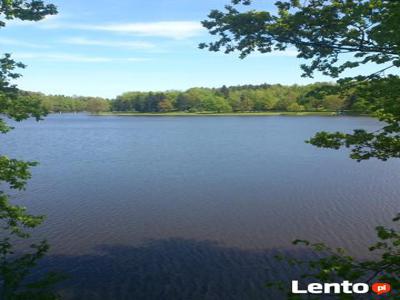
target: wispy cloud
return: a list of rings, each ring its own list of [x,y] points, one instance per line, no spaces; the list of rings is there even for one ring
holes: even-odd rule
[[[15,25],[34,25],[39,28],[44,29],[67,29],[85,31],[98,31],[129,34],[133,35],[151,37],[160,37],[176,39],[184,39],[200,35],[204,30],[200,22],[196,21],[167,21],[153,22],[131,23],[114,23],[92,24],[75,23],[63,21],[59,21],[59,19],[51,18],[46,22],[40,22],[36,23],[30,22],[16,22]]]
[[[203,27],[199,22],[189,21],[171,21],[167,22],[138,23],[101,24],[103,25],[86,25],[76,26],[77,29],[88,30],[106,31],[111,32],[131,34],[143,36],[150,36],[170,38],[177,39],[183,39],[188,38],[199,35],[203,31]]]
[[[103,40],[91,39],[80,37],[73,37],[71,38],[67,38],[62,40],[61,42],[68,44],[74,45],[93,46],[114,47],[118,48],[135,49],[153,49],[157,47],[153,44],[148,42],[138,41],[125,41]]]
[[[14,26],[23,26],[27,27],[30,26],[34,26],[46,28],[48,26],[50,27],[54,25],[58,22],[66,17],[65,15],[58,14],[56,15],[49,15],[47,16],[43,19],[39,21],[33,21],[23,20],[17,19],[7,20],[6,25],[7,27]]]
[[[2,37],[1,39],[0,37],[0,44],[2,45],[13,46],[31,48],[49,48],[45,45],[27,42],[10,38],[6,38]]]
[[[89,56],[77,54],[57,53],[14,53],[13,56],[18,59],[29,59],[46,61],[59,62],[68,62],[91,63],[98,63],[121,62],[140,62],[147,61],[150,59],[137,57],[117,58],[111,57],[93,56]]]

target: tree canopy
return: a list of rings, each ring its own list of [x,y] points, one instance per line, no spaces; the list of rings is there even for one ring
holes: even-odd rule
[[[351,148],[351,157],[360,161],[374,157],[383,160],[393,157],[400,157],[400,79],[396,74],[400,65],[400,1],[378,0],[318,0],[302,1],[296,0],[275,2],[276,12],[250,8],[254,1],[248,0],[233,0],[223,11],[213,10],[203,24],[217,39],[209,43],[202,43],[199,48],[206,48],[212,51],[223,51],[227,53],[238,51],[243,59],[254,51],[265,53],[273,51],[284,51],[288,49],[296,49],[299,58],[307,62],[301,65],[304,77],[312,77],[316,71],[338,79],[338,85],[322,89],[318,92],[325,95],[339,92],[344,95],[351,93],[360,99],[364,99],[364,104],[374,111],[386,125],[376,132],[368,132],[362,129],[356,130],[351,134],[321,132],[309,141],[316,146],[337,149],[344,147]],[[370,74],[348,77],[346,71],[366,65],[377,67]]]
[[[32,252],[18,256],[13,253],[16,239],[29,239],[29,230],[41,224],[44,216],[37,216],[29,214],[26,208],[11,203],[9,195],[4,191],[0,191],[0,225],[2,230],[0,244],[0,298],[5,300],[18,299],[54,299],[58,297],[48,289],[57,277],[52,274],[48,274],[40,280],[35,282],[25,282],[31,268],[35,266],[37,261],[46,253],[49,247],[46,241],[31,245]],[[30,117],[40,119],[46,112],[40,100],[29,97],[20,97],[20,92],[13,81],[22,75],[16,72],[16,68],[24,68],[24,64],[14,61],[10,54],[5,54],[0,60],[0,112],[3,116],[0,120],[0,132],[5,133],[13,128],[6,123],[5,118],[21,121]],[[1,0],[0,5],[0,28],[6,26],[7,21],[14,19],[34,21],[38,21],[49,15],[57,13],[56,7],[51,4],[46,4],[42,1],[34,0],[30,1],[16,0]],[[10,158],[4,155],[0,155],[0,182],[3,188],[14,190],[23,190],[31,175],[29,168],[37,164],[33,162],[27,162]]]
[[[339,94],[327,95],[310,95],[310,92],[323,87],[332,86],[328,83],[317,83],[306,85],[294,85],[288,86],[277,84],[272,85],[268,84],[258,85],[228,86],[223,86],[219,88],[192,88],[185,91],[143,92],[128,92],[121,95],[110,101],[111,106],[111,110],[122,112],[167,112],[171,111],[192,112],[212,112],[216,113],[231,112],[252,112],[275,111],[350,111],[358,113],[369,113],[370,111],[368,106],[363,105],[363,99],[359,99],[351,95],[343,96]]]
[[[276,12],[250,8],[253,0],[232,0],[230,5],[226,6],[224,11],[213,10],[203,24],[218,40],[201,44],[201,48],[228,53],[238,51],[243,59],[255,50],[265,54],[272,51],[284,51],[290,48],[296,49],[300,58],[307,62],[301,65],[304,77],[312,77],[316,71],[338,79],[337,85],[325,86],[310,93],[325,95],[325,106],[335,107],[340,104],[340,99],[335,99],[330,96],[337,94],[350,96],[350,101],[357,99],[357,107],[370,109],[382,122],[382,127],[378,131],[368,132],[363,129],[356,129],[352,134],[337,132],[333,133],[323,132],[318,133],[309,142],[315,146],[337,149],[344,147],[351,148],[351,158],[361,161],[373,158],[384,160],[400,157],[400,79],[397,75],[400,64],[400,1],[378,0],[342,0],[276,1]],[[299,240],[293,243],[309,246],[315,251],[323,253],[322,258],[310,261],[303,261],[290,258],[283,258],[291,265],[302,265],[307,271],[303,278],[325,282],[335,282],[343,280],[373,282],[389,282],[392,286],[392,292],[385,296],[389,299],[398,299],[400,291],[400,233],[398,229],[379,226],[376,229],[379,241],[370,247],[370,251],[378,251],[380,255],[374,259],[360,262],[346,254],[343,249],[333,249],[321,243],[314,244]],[[348,76],[346,72],[364,65],[377,69],[366,74],[361,73],[357,76]],[[288,292],[288,299],[302,299],[302,295],[292,295],[283,282],[269,284]],[[355,299],[357,295],[341,294],[336,297],[342,299]],[[319,299],[321,296],[304,295],[310,299]],[[399,214],[393,221],[398,222],[400,218]]]

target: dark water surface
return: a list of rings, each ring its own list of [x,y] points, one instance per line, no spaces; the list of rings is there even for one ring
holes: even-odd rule
[[[66,270],[73,277],[62,286],[66,299],[275,299],[263,285],[267,280],[297,276],[287,268],[277,265],[271,257],[280,251],[309,256],[306,250],[293,248],[289,242],[297,238],[309,239],[347,248],[353,254],[363,258],[367,253],[366,248],[375,240],[374,227],[379,224],[387,224],[399,209],[400,184],[400,163],[394,160],[385,163],[373,160],[361,163],[350,160],[347,151],[320,150],[303,142],[319,130],[348,131],[354,128],[376,129],[380,125],[373,119],[357,117],[97,117],[82,115],[53,115],[38,123],[30,120],[17,125],[14,131],[2,138],[1,150],[13,157],[41,161],[40,166],[33,168],[33,177],[26,191],[18,195],[18,199],[36,213],[47,214],[47,221],[37,232],[51,242],[52,250],[44,265]]]

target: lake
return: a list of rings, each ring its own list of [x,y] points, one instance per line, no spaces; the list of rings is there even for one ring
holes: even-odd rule
[[[99,117],[82,114],[51,115],[39,123],[31,120],[16,124],[16,129],[2,138],[1,151],[12,157],[39,161],[40,165],[32,170],[33,176],[26,191],[14,195],[17,201],[29,207],[33,213],[47,214],[47,221],[36,232],[36,238],[47,237],[52,247],[41,268],[63,270],[72,276],[59,289],[66,299],[279,299],[263,286],[270,279],[297,277],[296,272],[272,259],[276,253],[286,253],[302,257],[313,257],[306,249],[292,246],[290,241],[300,238],[347,248],[351,254],[365,258],[368,254],[367,247],[375,241],[374,226],[389,223],[399,209],[400,184],[400,163],[395,160],[384,162],[374,160],[358,163],[348,158],[348,152],[316,148],[303,142],[319,130],[348,131],[355,128],[376,129],[380,125],[375,119],[360,117],[287,117],[283,116],[265,117],[113,117]]]

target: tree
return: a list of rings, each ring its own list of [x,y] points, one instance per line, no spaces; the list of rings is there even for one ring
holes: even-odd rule
[[[298,103],[295,102],[291,104],[287,107],[287,111],[292,112],[297,112],[304,111],[304,107],[303,106],[298,104]]]
[[[88,112],[96,114],[103,112],[109,111],[110,107],[110,103],[106,100],[99,98],[92,98],[87,101],[87,103],[86,108]]]
[[[362,99],[352,94],[348,97],[344,98],[337,94],[322,96],[311,96],[307,94],[316,89],[332,87],[332,84],[322,83],[300,86],[296,85],[288,86],[284,86],[279,84],[271,85],[267,85],[225,86],[216,89],[202,88],[192,88],[186,91],[166,91],[161,93],[147,92],[128,92],[119,96],[114,100],[110,102],[112,111],[158,112],[177,111],[189,111],[193,112],[200,111],[214,112],[265,111],[271,110],[282,111],[287,111],[289,106],[294,103],[293,107],[301,108],[301,110],[320,110],[333,109],[333,99],[347,99],[342,105],[350,110],[365,113],[361,109],[365,110],[367,107],[362,106]],[[44,105],[54,111],[81,111],[85,109],[88,98],[84,97],[73,98],[64,96],[48,96],[42,94],[38,95]],[[325,98],[332,101],[324,101]],[[366,112],[370,112],[369,108]],[[330,107],[323,107],[327,105]]]
[[[384,299],[399,299],[400,293],[400,282],[399,278],[400,270],[400,233],[399,226],[395,229],[382,226],[378,226],[376,230],[379,241],[368,249],[377,254],[377,259],[359,261],[348,255],[344,249],[340,248],[333,249],[322,243],[316,243],[312,244],[308,241],[302,240],[296,240],[292,244],[308,246],[317,253],[322,254],[322,258],[309,261],[304,261],[280,255],[276,256],[278,260],[289,263],[292,266],[299,266],[309,271],[301,277],[306,278],[312,282],[318,281],[323,282],[342,282],[345,280],[352,282],[364,282],[370,284],[376,282],[381,282],[390,283],[392,291]],[[304,299],[297,295],[291,294],[283,282],[277,281],[268,283],[267,286],[276,288],[286,293],[288,299]],[[338,299],[360,299],[357,295],[339,294]],[[321,299],[319,296],[315,297],[308,295],[306,299]],[[399,223],[400,220],[400,214],[392,220]]]
[[[254,103],[247,93],[243,93],[243,91],[240,96],[240,102],[239,107],[241,111],[253,111],[254,105]]]
[[[400,77],[393,75],[384,75],[389,70],[399,69],[400,63],[400,1],[378,0],[318,0],[302,1],[296,0],[276,2],[277,13],[254,9],[246,10],[239,9],[238,5],[250,6],[253,0],[232,0],[232,5],[227,5],[225,11],[212,10],[204,24],[211,34],[219,37],[215,42],[201,44],[199,48],[207,48],[211,51],[239,52],[242,59],[255,50],[263,53],[286,50],[290,47],[298,49],[298,57],[311,62],[301,66],[304,77],[312,77],[315,71],[319,71],[326,75],[337,78],[345,71],[367,64],[374,65],[380,69],[370,74],[338,79],[338,85],[319,91],[326,94],[340,91],[343,95],[350,91],[369,101],[380,120],[388,124],[378,131],[370,132],[363,130],[356,130],[351,134],[321,132],[309,141],[316,146],[336,149],[346,147],[351,149],[351,158],[362,160],[373,157],[384,160],[393,157],[400,157]],[[354,59],[347,59],[351,53]]]
[[[323,87],[312,93],[321,97],[340,92],[344,98],[350,93],[357,98],[385,124],[380,130],[371,132],[361,129],[356,130],[351,134],[337,132],[333,133],[323,132],[318,133],[309,142],[315,146],[336,149],[343,147],[351,148],[350,157],[359,161],[375,158],[382,160],[400,157],[400,77],[393,74],[386,74],[388,70],[397,70],[400,66],[400,1],[378,0],[313,0],[305,1],[293,0],[276,2],[277,13],[254,9],[246,10],[245,7],[252,4],[252,0],[232,0],[224,11],[213,10],[203,24],[211,34],[219,37],[216,41],[201,44],[199,48],[207,48],[211,51],[240,52],[240,57],[244,58],[253,51],[265,53],[273,51],[283,51],[291,47],[298,51],[298,57],[310,62],[301,66],[304,77],[312,77],[316,70],[337,79],[337,85]],[[324,252],[326,256],[316,261],[306,262],[289,259],[290,264],[306,264],[313,272],[304,276],[324,281],[334,281],[338,279],[353,280],[357,279],[389,281],[395,290],[389,297],[398,298],[400,287],[400,231],[378,226],[377,231],[380,241],[369,250],[382,250],[381,259],[359,263],[340,250],[335,251],[322,244],[311,244],[307,241],[301,241],[315,250]],[[343,72],[366,64],[376,67],[377,71],[370,74],[351,77],[343,77]],[[340,295],[340,299],[352,299],[351,295]],[[393,221],[400,221],[399,215]],[[288,295],[295,300],[300,298]]]
[[[161,112],[168,112],[173,110],[173,106],[170,100],[166,99],[162,100],[158,105],[158,110]]]
[[[8,194],[4,191],[0,191],[0,225],[2,230],[0,244],[0,298],[5,300],[16,299],[57,299],[56,295],[49,291],[49,288],[56,278],[53,274],[48,274],[42,279],[36,282],[26,282],[30,269],[35,266],[37,261],[46,253],[49,247],[46,241],[31,246],[33,252],[18,256],[13,255],[14,242],[18,239],[29,239],[28,229],[34,228],[41,224],[44,218],[43,216],[35,216],[28,213],[26,208],[11,203]],[[38,99],[31,97],[20,97],[18,89],[12,81],[21,76],[14,69],[26,67],[24,65],[13,60],[10,54],[5,54],[0,60],[0,113],[8,118],[18,121],[33,117],[39,120],[46,112]],[[5,26],[8,20],[14,19],[38,21],[49,15],[57,13],[56,6],[49,4],[45,4],[41,1],[3,0],[0,4],[0,28]],[[27,162],[10,158],[4,155],[0,155],[0,181],[3,188],[7,187],[16,190],[23,190],[30,175],[29,168],[37,164],[33,162]],[[5,118],[0,118],[0,133],[6,133],[13,128],[6,123]]]
[[[231,112],[232,108],[229,104],[223,97],[217,96],[210,96],[203,99],[202,100],[202,106],[203,110],[207,111],[220,113],[227,112]]]
[[[217,91],[222,95],[220,96],[223,96],[226,100],[229,96],[229,92],[230,92],[228,88],[224,85]]]
[[[323,99],[322,105],[328,110],[333,111],[343,109],[344,103],[344,99],[338,95],[326,95]]]
[[[179,111],[192,111],[190,112],[196,111],[205,110],[208,109],[204,107],[204,103],[206,99],[210,99],[209,98],[214,96],[213,92],[209,89],[199,88],[192,88],[181,94],[177,97],[177,107]]]

